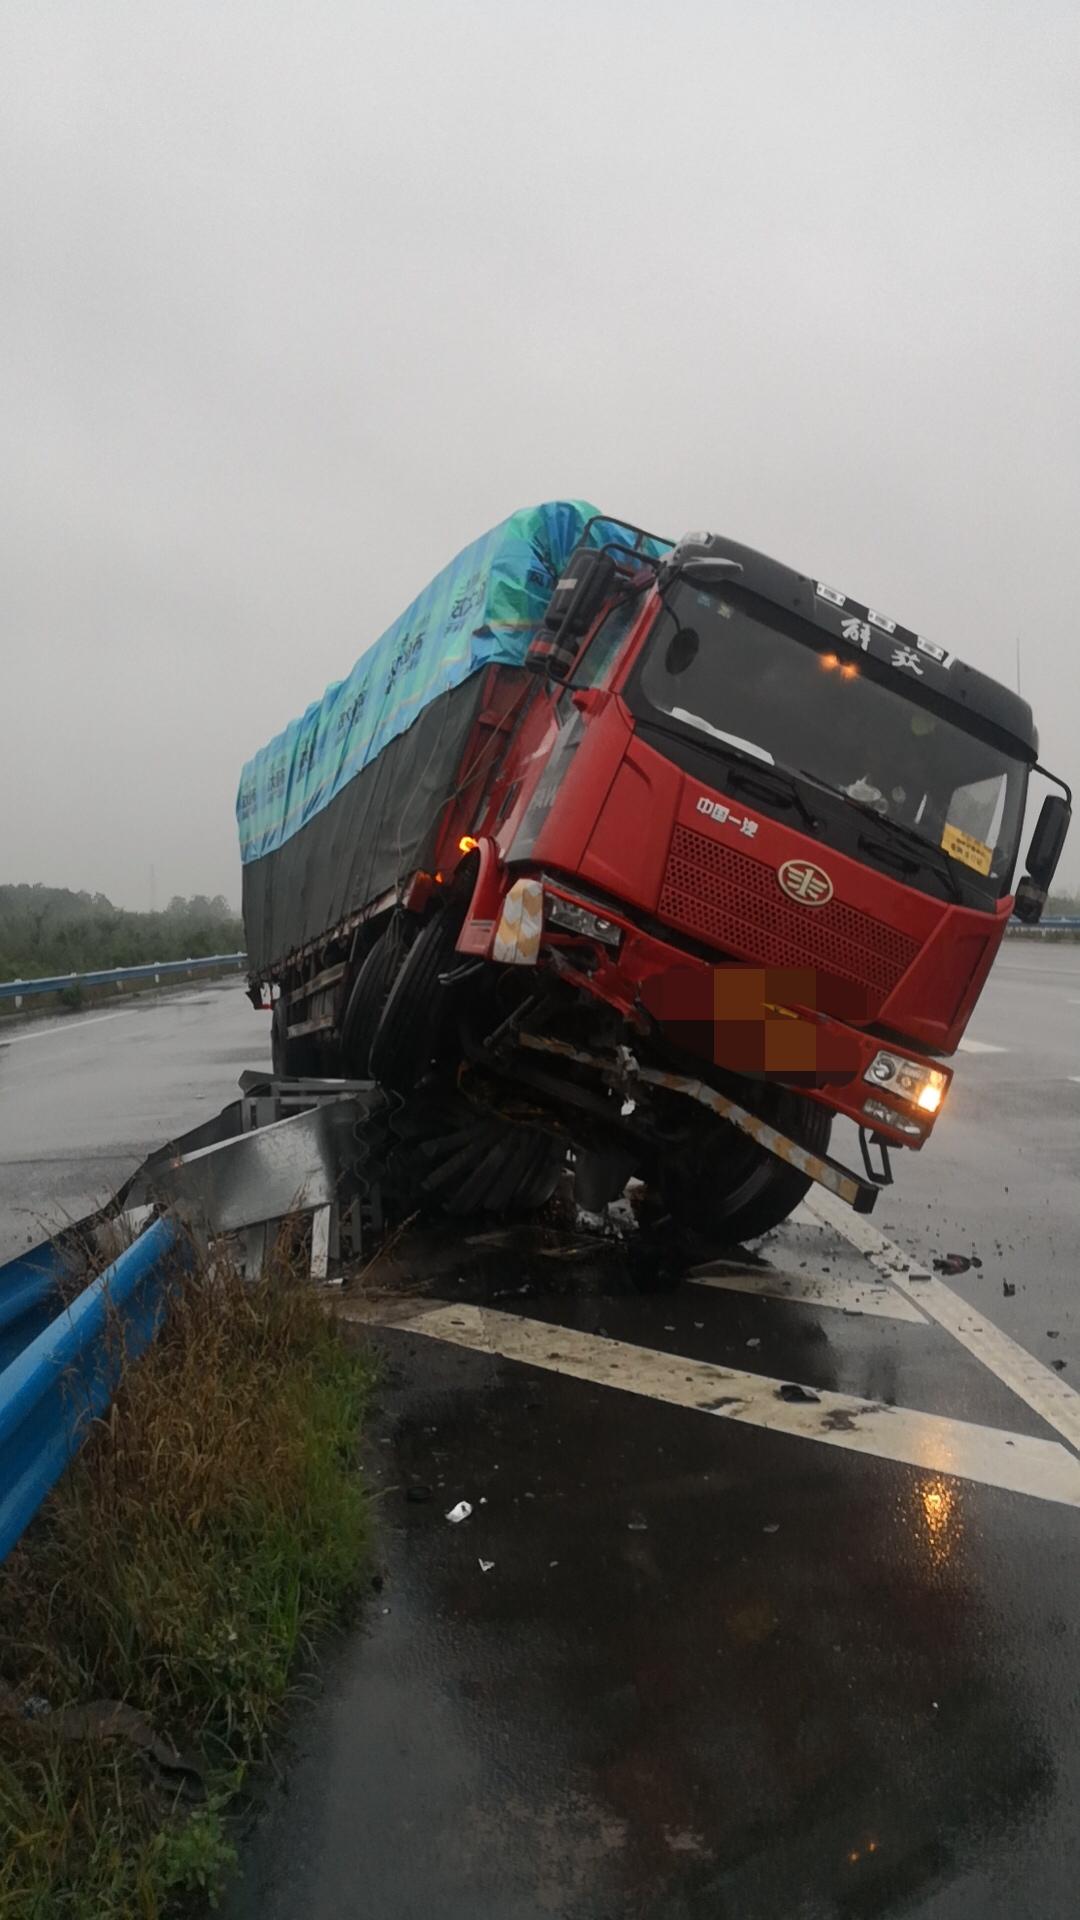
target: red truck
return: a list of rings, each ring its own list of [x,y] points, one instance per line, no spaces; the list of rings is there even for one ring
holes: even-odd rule
[[[392,744],[412,756],[390,806],[424,816],[364,878],[364,824],[345,820],[341,793],[378,782],[387,747],[336,794],[338,858],[350,866],[349,886],[274,936],[274,903],[310,886],[303,843],[324,817],[314,813],[286,843],[244,865],[252,999],[274,992],[275,1070],[372,1077],[391,1092],[402,1187],[452,1211],[540,1205],[572,1155],[582,1204],[598,1208],[637,1176],[676,1222],[713,1243],[751,1238],[783,1220],[815,1180],[861,1211],[870,1210],[896,1148],[923,1149],[948,1092],[955,1052],[1011,917],[1039,918],[1071,818],[1068,787],[1044,798],[1019,884],[1013,882],[1038,739],[1027,703],[950,652],[827,584],[717,534],[692,534],[674,543],[598,516],[584,520],[518,656],[471,670],[467,710],[447,719],[461,686],[429,703]],[[836,1115],[858,1128],[862,1166],[844,1167],[828,1154]],[[428,642],[428,629],[399,646],[405,674]],[[311,761],[326,731],[324,705],[313,722]],[[252,775],[240,804],[260,805]],[[274,758],[258,767],[273,795]],[[299,734],[285,756],[304,761]]]

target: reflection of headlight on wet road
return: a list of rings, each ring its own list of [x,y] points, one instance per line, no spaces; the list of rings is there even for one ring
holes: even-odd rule
[[[956,1488],[943,1478],[935,1477],[924,1481],[917,1488],[921,1522],[932,1561],[938,1566],[944,1565],[954,1553],[961,1532],[960,1509]]]

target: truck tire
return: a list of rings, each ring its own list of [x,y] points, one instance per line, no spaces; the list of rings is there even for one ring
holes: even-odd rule
[[[319,1077],[321,1070],[318,1047],[314,1036],[289,1037],[287,1030],[287,1009],[285,999],[281,996],[274,1005],[271,1030],[272,1071],[275,1078],[289,1079]]]
[[[675,1222],[711,1245],[722,1246],[755,1238],[782,1223],[805,1196],[813,1182],[796,1168],[781,1160],[721,1120],[716,1120],[682,1151],[668,1152],[657,1169],[661,1194]],[[818,1155],[827,1153],[832,1117],[826,1108],[781,1090],[768,1117],[781,1130]]]
[[[371,1049],[389,991],[403,956],[402,932],[396,922],[392,922],[378,937],[362,961],[352,984],[341,1025],[341,1054],[346,1071],[362,1079],[369,1074]]]
[[[369,1051],[369,1072],[381,1085],[407,1093],[429,1067],[444,1027],[449,990],[441,985],[438,976],[453,964],[455,946],[467,905],[465,901],[447,907],[428,923],[417,936],[391,983]]]
[[[547,1203],[554,1191],[566,1160],[566,1143],[537,1128],[508,1123],[502,1116],[479,1109],[453,1089],[429,1089],[409,1101],[391,1121],[394,1143],[387,1162],[400,1210],[416,1209],[458,1217],[481,1213],[533,1212]]]

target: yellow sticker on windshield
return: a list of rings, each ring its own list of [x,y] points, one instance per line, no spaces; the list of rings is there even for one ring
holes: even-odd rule
[[[941,845],[948,854],[983,875],[990,874],[992,859],[992,849],[976,838],[947,823],[943,831]]]

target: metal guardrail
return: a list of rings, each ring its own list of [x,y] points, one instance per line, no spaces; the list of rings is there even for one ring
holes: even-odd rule
[[[14,1001],[16,1006],[21,1006],[23,999],[37,995],[54,994],[68,989],[144,983],[159,984],[164,977],[191,976],[216,968],[234,966],[238,971],[247,965],[246,953],[205,956],[163,963],[150,963],[132,967],[108,969],[33,979],[0,982],[0,1001]]]
[[[1044,916],[1042,920],[1034,925],[1028,925],[1014,918],[1007,923],[1007,934],[1012,935],[1038,936],[1060,932],[1080,932],[1080,916]]]
[[[65,1306],[59,1287],[70,1266],[61,1244],[50,1242],[0,1268],[0,1351],[6,1361],[0,1374],[0,1561],[6,1556],[87,1437],[93,1422],[108,1408],[124,1360],[144,1350],[156,1333],[164,1312],[167,1265],[184,1257],[181,1233],[173,1219],[159,1218]]]
[[[283,1081],[251,1072],[241,1077],[241,1099],[152,1153],[102,1208],[0,1267],[0,1562],[6,1557],[112,1400],[123,1366],[149,1345],[166,1313],[174,1284],[215,1241],[227,1236],[240,1272],[258,1273],[284,1219],[310,1216],[310,1277],[325,1281],[330,1261],[359,1256],[383,1226],[377,1169],[368,1167],[361,1129],[386,1103],[371,1082]],[[139,1233],[97,1277],[87,1278],[126,1234]]]

